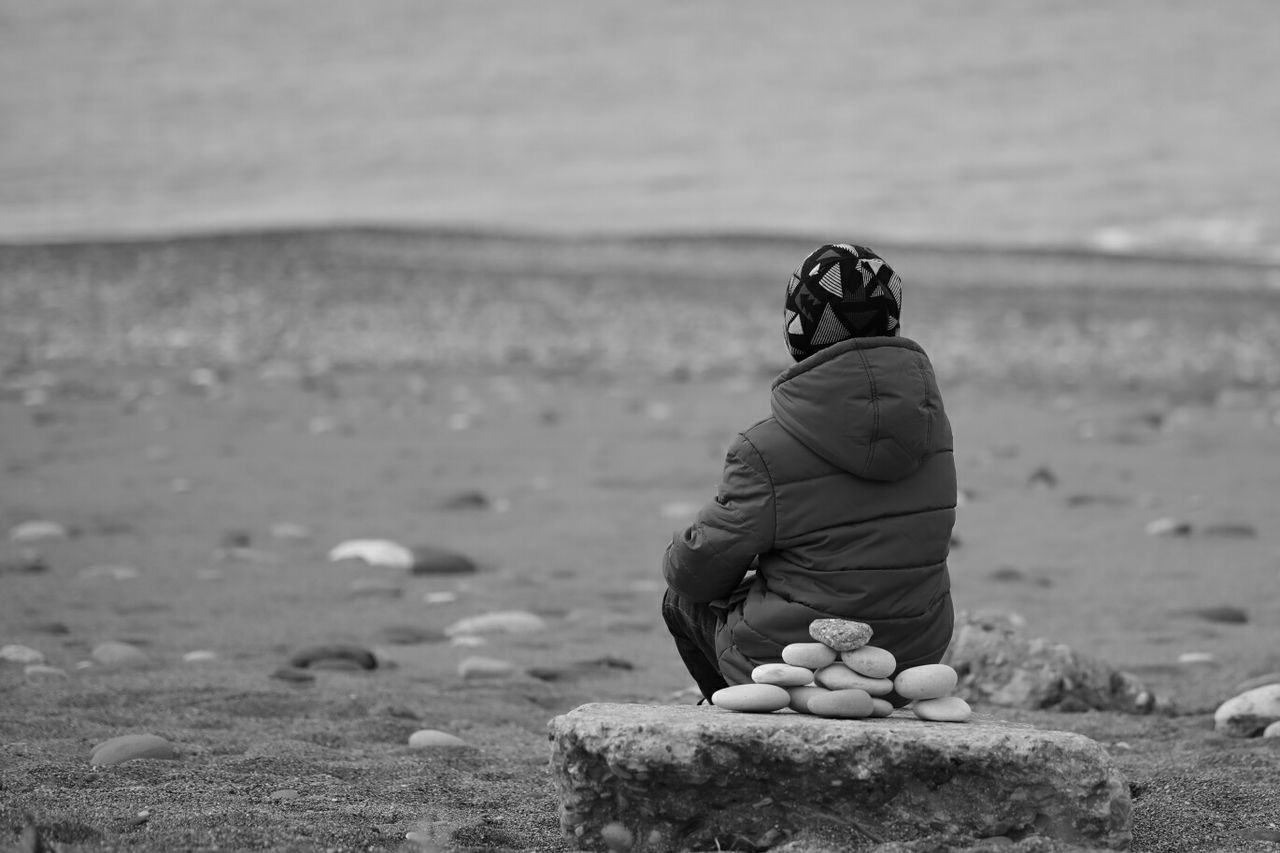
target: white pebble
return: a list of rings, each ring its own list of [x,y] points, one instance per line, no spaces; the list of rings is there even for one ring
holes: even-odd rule
[[[1249,690],[1223,702],[1214,712],[1214,730],[1238,737],[1251,737],[1256,735],[1274,722],[1280,721],[1280,684],[1269,684]]]
[[[945,697],[955,689],[958,679],[956,671],[947,664],[929,664],[906,669],[899,673],[893,681],[894,688],[899,695],[908,700],[924,700]]]
[[[16,644],[8,644],[0,648],[0,660],[21,664],[42,664],[45,659],[44,654],[38,650],[24,645]]]
[[[1270,724],[1263,730],[1262,737],[1267,738],[1271,738],[1280,737],[1280,721],[1277,721]]]
[[[972,712],[970,706],[964,699],[954,696],[943,697],[920,700],[913,704],[912,709],[916,716],[923,720],[945,722],[963,722],[969,718]]]
[[[311,531],[303,525],[287,522],[280,522],[271,525],[270,534],[272,538],[283,541],[304,541],[311,538]]]
[[[92,580],[101,578],[119,581],[135,579],[141,574],[138,569],[129,566],[113,565],[92,565],[78,571],[77,577],[82,580]]]
[[[819,642],[802,642],[789,644],[782,649],[781,656],[785,663],[810,669],[817,670],[829,665],[835,661],[837,654],[835,650]]]
[[[1145,532],[1151,536],[1186,536],[1192,532],[1192,527],[1188,522],[1172,518],[1159,518],[1148,523],[1145,528]]]
[[[753,669],[751,677],[753,682],[763,684],[773,684],[784,688],[797,687],[809,684],[814,680],[814,673],[809,669],[784,663],[768,663],[757,666]]]
[[[731,711],[755,713],[768,713],[787,707],[791,701],[791,697],[787,690],[776,685],[752,683],[728,686],[714,692],[711,699],[713,705]]]
[[[837,662],[816,672],[815,677],[817,683],[832,690],[851,689],[861,689],[873,696],[883,696],[893,691],[894,683],[888,678],[870,678],[855,672],[842,663]]]
[[[897,667],[896,657],[886,649],[871,645],[867,645],[857,649],[842,652],[840,656],[844,664],[854,671],[862,675],[873,678],[889,678]]]
[[[887,717],[892,714],[894,709],[892,704],[888,700],[878,697],[873,697],[872,701],[873,705],[871,717],[880,718]]]
[[[1183,665],[1210,664],[1216,663],[1216,656],[1208,652],[1187,652],[1179,655],[1177,662]]]
[[[476,656],[466,658],[458,664],[458,675],[464,679],[491,678],[500,678],[510,676],[516,672],[515,665],[507,661],[494,658]]]
[[[194,650],[183,654],[183,660],[187,662],[205,662],[217,659],[217,653],[211,650]]]
[[[430,729],[424,729],[413,732],[409,737],[408,744],[411,748],[419,749],[434,748],[450,748],[469,747],[468,743],[460,738],[442,731]]]
[[[61,681],[68,678],[66,671],[60,668],[39,664],[29,664],[24,669],[24,675],[28,681],[35,682]]]
[[[446,636],[483,634],[490,633],[510,633],[519,634],[539,631],[547,629],[546,621],[532,612],[518,611],[496,611],[462,619],[444,628]]]
[[[10,530],[9,535],[10,540],[17,543],[32,543],[44,541],[59,540],[68,538],[69,533],[66,527],[56,522],[44,520],[33,520],[16,525]]]
[[[416,561],[410,549],[398,543],[383,539],[359,539],[342,542],[329,551],[329,560],[334,562],[350,559],[363,560],[367,565],[409,571]]]
[[[146,734],[117,736],[101,743],[92,751],[89,764],[96,766],[113,765],[140,758],[175,760],[179,757],[175,746],[160,736]]]
[[[139,648],[127,643],[110,641],[100,643],[93,648],[90,655],[93,660],[100,664],[108,666],[134,666],[144,664],[148,661],[147,655]]]

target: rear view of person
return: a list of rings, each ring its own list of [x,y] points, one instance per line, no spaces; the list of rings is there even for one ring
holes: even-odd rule
[[[947,562],[957,496],[951,429],[929,358],[916,342],[901,336],[902,280],[884,260],[866,247],[830,243],[809,254],[787,283],[784,313],[785,341],[796,363],[773,381],[770,415],[738,434],[729,449],[717,495],[702,508],[693,524],[675,534],[664,555],[664,617],[681,657],[706,699],[726,685],[749,683],[755,665],[780,661],[784,645],[810,641],[809,622],[822,618],[851,619],[871,624],[874,644],[894,653],[899,670],[940,661],[952,637],[953,611]]]

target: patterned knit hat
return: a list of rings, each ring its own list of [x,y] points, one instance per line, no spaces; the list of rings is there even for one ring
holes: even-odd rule
[[[884,260],[867,248],[846,244],[827,244],[810,254],[791,276],[787,288],[784,316],[786,343],[795,360],[799,361],[836,342],[856,337],[897,335],[902,300],[902,284],[900,278]]]

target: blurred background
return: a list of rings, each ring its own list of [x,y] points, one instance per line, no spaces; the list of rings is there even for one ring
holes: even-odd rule
[[[0,19],[0,242],[305,225],[423,225],[563,233],[697,233],[729,231],[993,246],[1082,246],[1110,251],[1212,253],[1271,260],[1280,257],[1280,10],[1274,0],[1138,0],[1122,3],[1001,0],[982,2],[611,2],[548,0],[539,3],[298,0],[1,0]]]

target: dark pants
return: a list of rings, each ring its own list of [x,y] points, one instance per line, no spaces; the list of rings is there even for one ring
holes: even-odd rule
[[[689,602],[668,588],[663,597],[662,610],[665,622],[674,639],[677,650],[687,669],[708,701],[716,690],[728,686],[716,664],[715,635],[718,623],[717,613],[708,605]]]

